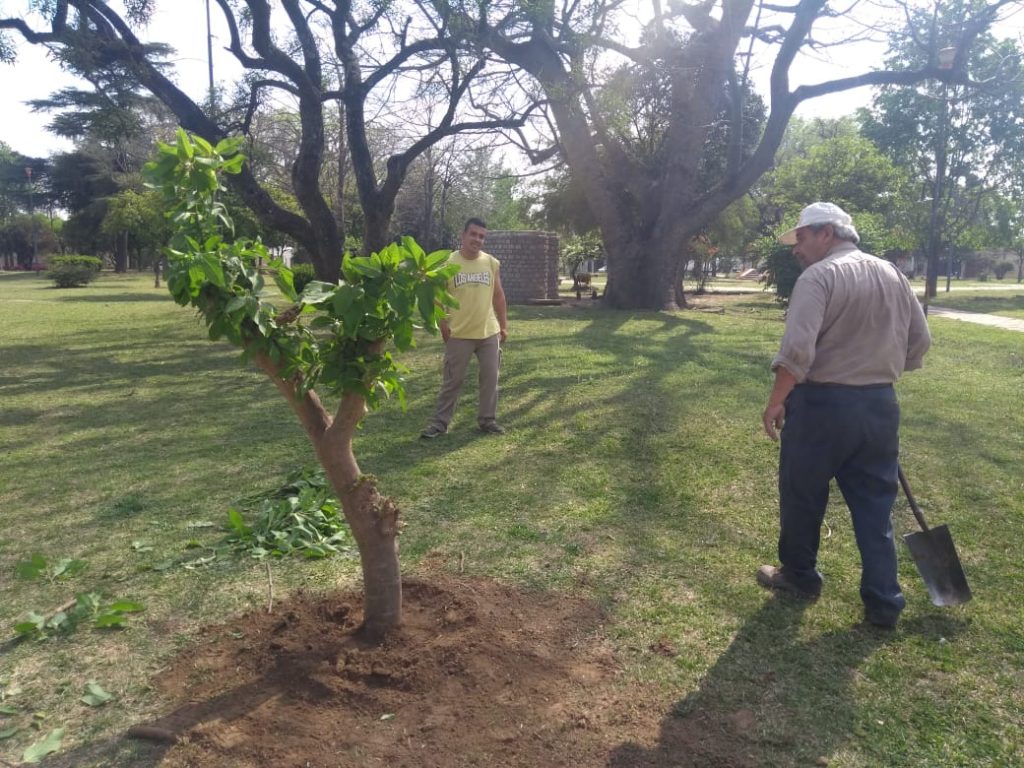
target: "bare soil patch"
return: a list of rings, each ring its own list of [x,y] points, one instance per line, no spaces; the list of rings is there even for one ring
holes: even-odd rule
[[[385,766],[420,768],[579,766],[746,766],[741,732],[751,727],[730,716],[717,722],[697,711],[682,718],[671,716],[672,702],[665,695],[626,681],[603,639],[601,611],[591,603],[565,595],[524,593],[497,582],[432,574],[429,582],[406,582],[404,627],[382,646],[361,646],[352,635],[362,616],[359,594],[320,596],[298,593],[271,613],[255,612],[222,626],[206,629],[197,642],[161,675],[156,684],[179,706],[167,715],[134,731],[136,736],[174,740],[160,766],[287,767]]]

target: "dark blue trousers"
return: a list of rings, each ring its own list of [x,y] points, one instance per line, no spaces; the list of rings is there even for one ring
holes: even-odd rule
[[[897,564],[891,514],[898,487],[899,409],[892,385],[860,387],[803,383],[794,388],[785,402],[785,419],[781,437],[779,484],[781,521],[778,558],[787,577],[800,586],[817,589],[823,580],[816,568],[820,532],[828,500],[830,480],[835,478],[849,509],[862,564],[861,596],[868,614],[895,619],[906,605],[897,577]]]

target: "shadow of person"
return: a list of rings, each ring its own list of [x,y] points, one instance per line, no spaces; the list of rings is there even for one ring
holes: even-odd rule
[[[727,650],[705,676],[698,689],[677,703],[663,718],[657,742],[648,748],[635,743],[622,743],[611,752],[608,768],[744,768],[763,765],[814,765],[818,758],[829,756],[854,733],[859,713],[852,686],[863,664],[885,643],[898,642],[901,634],[922,633],[950,636],[958,630],[953,621],[931,617],[903,623],[895,632],[862,625],[830,630],[816,636],[800,624],[809,602],[774,594],[742,627]]]

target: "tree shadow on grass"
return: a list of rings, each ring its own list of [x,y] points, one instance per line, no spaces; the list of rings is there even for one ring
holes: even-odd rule
[[[86,293],[70,294],[60,297],[58,301],[77,303],[98,303],[102,304],[117,303],[127,303],[150,302],[173,303],[173,299],[167,290],[154,288],[152,293]]]
[[[898,642],[907,635],[950,637],[961,629],[954,619],[930,616],[903,622],[895,632],[864,625],[835,629],[811,637],[799,628],[808,603],[775,594],[747,621],[702,681],[699,689],[676,703],[664,717],[656,744],[648,748],[629,741],[614,749],[607,768],[742,768],[765,765],[800,766],[819,764],[857,734],[861,723],[871,715],[858,700],[853,686],[866,662],[884,645]]]
[[[950,308],[958,311],[975,312],[989,314],[1010,311],[1024,310],[1024,286],[1021,286],[1021,293],[1007,296],[948,296],[938,297],[933,301],[936,305]]]

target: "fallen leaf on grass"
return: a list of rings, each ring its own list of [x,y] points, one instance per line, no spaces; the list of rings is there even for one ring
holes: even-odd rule
[[[39,762],[46,756],[59,750],[64,733],[64,728],[57,728],[41,741],[32,745],[25,750],[22,756],[23,762],[34,764]]]

